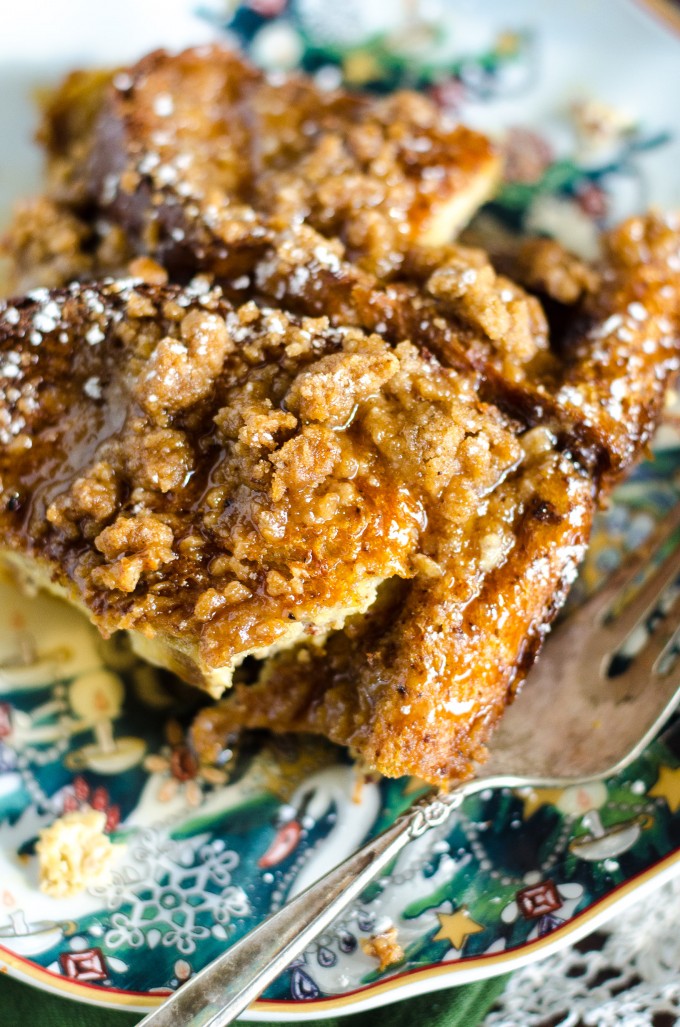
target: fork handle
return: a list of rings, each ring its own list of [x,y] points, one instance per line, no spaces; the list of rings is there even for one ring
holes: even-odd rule
[[[447,793],[429,794],[417,802],[391,826],[265,921],[179,988],[160,1007],[149,1014],[140,1022],[139,1027],[226,1027],[334,920],[395,857],[408,842],[445,821],[477,782],[470,782],[471,788],[463,784]]]

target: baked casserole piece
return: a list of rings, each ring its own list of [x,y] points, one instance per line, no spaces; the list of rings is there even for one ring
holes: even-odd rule
[[[680,349],[680,231],[676,220],[656,214],[634,218],[603,236],[601,259],[588,266],[548,240],[530,241],[495,265],[485,252],[448,241],[495,186],[500,163],[488,140],[445,119],[428,100],[409,93],[382,100],[322,89],[300,75],[275,85],[231,53],[209,47],[172,56],[156,52],[128,70],[72,75],[48,104],[42,135],[49,157],[44,195],[20,208],[6,238],[15,289],[30,291],[0,307],[0,549],[19,573],[78,603],[105,634],[126,629],[137,652],[221,700],[203,709],[192,730],[203,758],[215,758],[231,733],[244,727],[320,733],[352,749],[370,769],[442,783],[471,774],[494,725],[529,669],[577,571],[597,503],[643,451],[658,421]]]

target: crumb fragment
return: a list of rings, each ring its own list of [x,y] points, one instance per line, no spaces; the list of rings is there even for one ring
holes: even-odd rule
[[[41,832],[36,846],[39,862],[40,888],[46,894],[54,898],[71,898],[91,885],[101,883],[108,875],[115,848],[104,831],[106,817],[103,812],[91,809],[68,812]]]
[[[135,518],[118,517],[114,523],[99,534],[95,540],[96,546],[109,563],[93,572],[93,576],[102,587],[129,592],[133,592],[143,571],[154,570],[175,559],[172,549],[173,536],[172,529],[157,518],[148,515]]]
[[[379,963],[378,970],[382,972],[391,966],[401,962],[405,959],[405,954],[397,939],[398,935],[397,928],[393,925],[384,931],[369,938],[361,940],[361,946],[365,954],[372,958],[377,959]]]
[[[164,285],[168,280],[168,273],[159,263],[147,256],[139,256],[129,263],[129,272],[132,277],[139,278],[146,283],[152,285]]]

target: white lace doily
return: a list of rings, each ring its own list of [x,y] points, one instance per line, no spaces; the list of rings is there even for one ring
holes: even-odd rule
[[[614,916],[601,929],[578,944],[515,972],[502,996],[484,1022],[484,1027],[669,1027],[680,1022],[680,876]]]

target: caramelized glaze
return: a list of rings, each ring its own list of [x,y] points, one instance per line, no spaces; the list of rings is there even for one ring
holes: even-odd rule
[[[545,239],[499,257],[446,241],[491,188],[499,167],[487,139],[446,121],[429,102],[410,93],[377,100],[320,88],[299,76],[275,85],[231,53],[210,47],[170,57],[159,51],[123,72],[73,74],[48,104],[42,132],[49,162],[45,195],[20,209],[6,241],[16,282],[69,288],[38,291],[0,308],[0,548],[84,607],[103,632],[126,628],[139,651],[217,696],[236,673],[231,694],[199,716],[192,735],[201,757],[214,758],[232,731],[245,726],[318,732],[352,748],[369,766],[389,775],[412,774],[436,783],[470,774],[497,719],[525,675],[570,584],[588,537],[594,505],[637,458],[653,432],[680,355],[680,225],[660,214],[634,218],[602,238],[602,260],[588,267]],[[136,278],[100,281],[129,267]],[[239,668],[255,656],[254,675]]]

